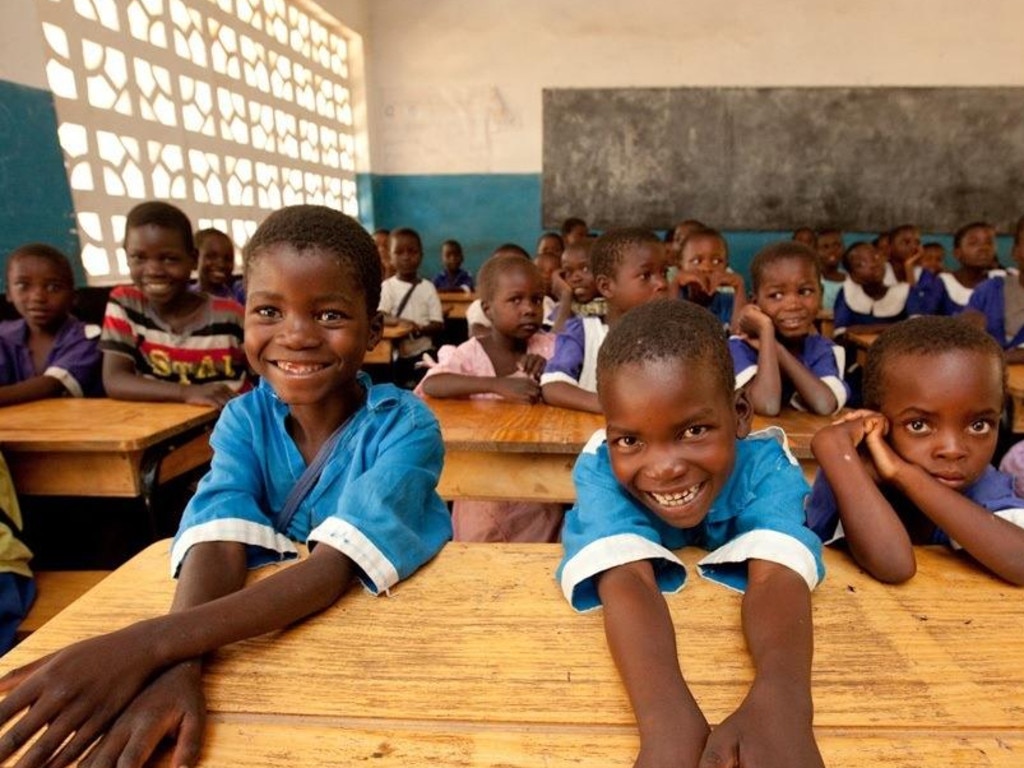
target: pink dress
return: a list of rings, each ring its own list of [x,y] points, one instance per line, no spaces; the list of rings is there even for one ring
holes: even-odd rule
[[[453,540],[480,542],[558,542],[564,511],[563,505],[553,503],[469,500],[460,499],[453,502]],[[437,363],[428,370],[424,378],[441,373],[494,377],[495,371],[492,362],[478,339],[472,338],[458,346],[446,345],[439,350]],[[554,334],[536,333],[528,342],[528,352],[549,359],[554,352]],[[470,397],[485,399],[499,399],[498,394],[482,393]],[[424,396],[422,380],[415,391],[419,396]]]

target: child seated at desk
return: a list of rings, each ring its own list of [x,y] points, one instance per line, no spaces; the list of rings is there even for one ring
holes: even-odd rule
[[[849,390],[844,380],[845,348],[816,333],[814,322],[820,310],[821,293],[818,255],[806,246],[790,241],[768,246],[756,255],[750,268],[755,301],[744,306],[738,317],[738,334],[730,338],[729,344],[734,364],[737,387],[745,387],[755,413],[774,416],[786,405],[818,414],[832,414],[842,408],[849,397]]]
[[[442,261],[444,269],[433,278],[433,284],[438,291],[459,291],[472,292],[474,288],[474,281],[470,273],[462,268],[464,258],[462,246],[457,240],[449,239],[442,242]]]
[[[97,345],[100,330],[98,326],[84,324],[71,314],[75,294],[71,266],[62,252],[46,244],[28,244],[13,251],[7,261],[7,296],[22,319],[0,322],[0,405],[5,405],[67,395],[78,397],[103,395],[100,372],[101,354]]]
[[[810,592],[824,576],[820,541],[804,526],[803,503],[808,487],[779,430],[748,436],[752,412],[744,390],[734,390],[732,361],[718,320],[690,302],[654,302],[630,311],[609,333],[598,360],[598,388],[607,428],[595,434],[578,458],[573,473],[578,502],[567,514],[563,534],[565,553],[556,575],[566,598],[577,611],[603,607],[606,640],[630,699],[640,732],[640,756],[635,765],[722,765],[823,766],[812,731],[811,689],[812,631]],[[686,583],[686,569],[672,550],[695,545],[710,552],[698,563],[701,575],[745,593],[742,601],[743,626],[755,669],[754,682],[739,708],[711,731],[680,670],[673,624],[663,592],[676,592]]]
[[[841,230],[834,228],[825,228],[818,231],[816,235],[814,248],[818,254],[822,273],[822,308],[830,312],[834,311],[836,299],[847,276],[840,266],[844,252],[842,234]]]
[[[557,297],[557,302],[554,307],[545,317],[545,323],[556,333],[562,330],[571,317],[604,317],[607,312],[607,302],[597,289],[591,261],[591,252],[594,242],[589,238],[566,245],[561,257],[561,268],[552,275],[552,288]]]
[[[572,409],[601,413],[597,395],[597,355],[609,328],[613,326],[632,308],[653,300],[667,298],[667,278],[668,262],[666,245],[651,231],[639,228],[627,228],[604,233],[595,241],[591,253],[591,262],[597,289],[606,300],[608,311],[604,318],[593,316],[572,317],[556,338],[555,351],[541,378],[542,396],[547,403]]]
[[[382,282],[379,310],[384,313],[386,325],[411,324],[412,336],[401,340],[398,346],[399,355],[395,367],[396,384],[412,389],[424,373],[417,365],[424,353],[434,350],[433,336],[443,331],[443,312],[438,292],[430,280],[420,278],[418,271],[422,261],[422,244],[419,234],[411,228],[398,228],[390,233],[390,254],[395,274]]]
[[[554,337],[541,330],[543,290],[539,271],[529,259],[519,254],[505,253],[490,258],[480,269],[478,286],[483,308],[491,323],[489,335],[470,339],[457,347],[445,346],[438,351],[439,362],[430,368],[415,393],[439,397],[493,398],[535,404],[540,398],[539,377],[553,351]],[[457,541],[552,542],[558,540],[563,514],[562,504],[459,500],[453,503],[453,538]]]
[[[487,337],[490,333],[491,321],[483,309],[481,299],[478,297],[469,304],[466,311],[466,318],[468,330],[470,337]],[[527,251],[516,243],[508,242],[500,245],[491,253],[489,259],[505,255],[529,258]]]
[[[991,467],[1005,395],[1005,363],[1000,348],[983,331],[958,318],[924,317],[909,319],[882,332],[869,349],[864,376],[864,402],[869,410],[857,410],[815,434],[811,448],[821,468],[807,507],[808,524],[826,543],[844,538],[856,563],[880,581],[896,583],[910,579],[917,570],[912,544],[948,544],[962,549],[991,571],[1013,584],[1024,585],[1024,500],[1014,495],[1012,478]]]
[[[36,594],[35,583],[29,565],[33,554],[18,537],[23,526],[18,501],[8,467],[2,455],[0,455],[0,655],[4,654],[14,645],[17,629],[28,613]]]
[[[833,338],[838,338],[849,331],[880,331],[886,326],[904,319],[910,314],[919,314],[914,294],[906,282],[886,283],[886,271],[887,263],[882,253],[870,243],[858,240],[843,252],[842,262],[847,275],[835,302]]]
[[[163,201],[149,201],[135,206],[127,216],[124,248],[133,285],[118,286],[110,293],[99,346],[103,353],[103,383],[109,397],[127,400],[170,401],[222,406],[246,385],[247,371],[243,342],[243,307],[233,300],[189,291],[189,279],[198,262],[191,224],[183,211]]]
[[[1017,271],[995,273],[976,287],[970,296],[964,315],[981,327],[1004,349],[1008,363],[1024,363],[1024,233],[1018,231],[1012,251],[1012,257],[1017,267]]]
[[[728,269],[728,247],[724,236],[715,229],[701,229],[690,234],[682,244],[680,254],[680,268],[676,278],[679,298],[693,302],[707,309],[718,318],[727,330],[733,327],[747,300],[743,277]]]
[[[197,282],[192,286],[193,290],[204,292],[212,296],[232,299],[245,306],[245,293],[242,279],[233,274],[235,263],[235,252],[233,243],[227,234],[215,228],[206,228],[195,232],[194,241],[198,254]]]
[[[382,274],[373,241],[357,221],[324,206],[295,206],[274,212],[262,223],[244,249],[247,284],[246,351],[261,380],[259,387],[227,404],[210,438],[214,453],[210,469],[187,508],[171,551],[171,570],[179,579],[171,612],[71,646],[2,677],[0,689],[8,694],[0,704],[0,764],[43,729],[30,751],[39,765],[58,753],[69,763],[89,747],[96,764],[143,763],[163,736],[176,741],[172,766],[196,766],[201,744],[205,708],[201,678],[202,656],[230,643],[284,628],[333,605],[358,579],[371,594],[382,594],[430,560],[451,536],[450,518],[435,490],[444,458],[438,422],[419,399],[390,385],[374,385],[360,370],[363,356],[380,338],[383,318],[377,311]],[[296,556],[295,540],[309,543],[310,556],[268,578],[246,585],[247,569]]]

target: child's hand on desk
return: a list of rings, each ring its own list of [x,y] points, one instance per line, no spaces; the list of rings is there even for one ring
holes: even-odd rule
[[[519,369],[525,373],[529,378],[538,381],[545,369],[547,360],[543,357],[539,355],[531,353],[526,353],[519,362]]]
[[[63,765],[80,755],[108,726],[145,685],[154,669],[149,660],[151,649],[133,637],[133,628],[79,642],[0,677],[0,693],[7,693],[0,705],[0,727],[7,726],[0,738],[0,765],[42,730],[36,742],[27,750],[18,764],[20,768],[34,768],[45,765]],[[26,712],[12,724],[13,719],[27,708]],[[60,759],[54,764],[51,759],[59,755]]]
[[[212,382],[204,384],[193,384],[184,386],[183,401],[186,403],[212,406],[219,409],[223,408],[226,403],[237,395],[237,392],[224,382]]]
[[[120,715],[108,731],[79,764],[79,768],[114,765],[143,766],[165,737],[176,743],[170,766],[195,766],[198,761],[206,719],[206,703],[201,681],[201,666],[198,660],[175,665],[156,678],[137,695]]]
[[[698,768],[743,768],[756,765],[760,768],[823,768],[824,764],[814,739],[810,719],[795,718],[789,707],[766,693],[762,694],[755,683],[741,706],[714,729],[707,741]]]
[[[504,399],[514,402],[534,404],[539,400],[541,395],[541,387],[536,379],[518,376],[497,377],[493,384],[493,391]]]

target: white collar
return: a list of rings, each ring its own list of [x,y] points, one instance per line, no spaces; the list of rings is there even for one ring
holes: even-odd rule
[[[863,287],[848,277],[843,284],[843,294],[845,302],[850,309],[858,314],[869,315],[880,318],[892,318],[902,313],[905,309],[909,292],[909,284],[902,282],[888,286],[885,295],[876,300],[872,298],[864,291]]]

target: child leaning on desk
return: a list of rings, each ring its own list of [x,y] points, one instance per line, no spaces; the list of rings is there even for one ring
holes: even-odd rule
[[[597,354],[609,330],[632,308],[653,300],[667,298],[667,282],[668,258],[665,244],[652,232],[638,227],[606,231],[595,241],[591,250],[590,259],[597,289],[608,303],[605,317],[587,316],[573,317],[557,335],[554,353],[541,378],[542,396],[551,405],[599,413],[601,409],[597,394]]]
[[[373,386],[360,368],[364,354],[381,338],[382,318],[378,310],[381,269],[373,241],[357,221],[323,206],[294,206],[271,214],[244,248],[247,285],[246,352],[261,381],[257,389],[227,403],[210,438],[214,453],[210,469],[186,510],[172,549],[172,570],[179,579],[170,613],[72,646],[2,677],[0,689],[8,694],[0,704],[0,763],[37,734],[20,767],[40,766],[56,755],[69,761],[100,739],[91,752],[98,764],[142,764],[164,735],[177,741],[172,766],[193,766],[198,759],[205,709],[201,680],[202,655],[227,644],[285,627],[334,604],[357,579],[373,594],[384,592],[435,555],[452,534],[448,512],[435,490],[444,457],[440,430],[430,410],[413,395],[389,385]],[[292,567],[245,587],[247,568],[297,556],[293,540],[308,542],[311,555]]]
[[[536,403],[540,398],[539,378],[553,351],[553,337],[541,330],[544,291],[540,271],[526,256],[502,252],[486,261],[478,275],[478,288],[483,310],[491,323],[487,335],[470,339],[457,347],[445,346],[439,350],[439,362],[430,368],[416,390],[419,395],[502,399],[523,403]],[[563,505],[553,503],[459,500],[453,503],[452,518],[455,541],[552,542],[558,540],[563,516]]]
[[[857,410],[815,434],[810,446],[821,468],[807,506],[808,525],[827,543],[843,538],[855,561],[877,579],[886,582],[904,582],[916,573],[913,544],[946,544],[962,549],[995,574],[1014,584],[1024,585],[1024,500],[1014,495],[1012,478],[991,466],[1005,397],[1005,361],[1000,347],[981,330],[958,318],[927,316],[907,320],[882,332],[868,351],[863,383],[865,410]]]
[[[846,353],[844,348],[817,333],[815,323],[821,304],[821,286],[819,261],[815,252],[800,243],[784,241],[766,247],[756,255],[750,267],[754,299],[743,307],[737,318],[738,334],[730,338],[729,345],[734,364],[737,387],[745,386],[755,413],[775,416],[785,404],[821,415],[835,413],[844,406],[850,394],[844,379]]]
[[[133,284],[113,288],[106,309],[100,345],[103,355],[103,383],[109,397],[118,399],[199,403],[221,407],[245,385],[247,372],[243,347],[243,307],[233,300],[189,290],[190,277],[198,262],[190,220],[181,210],[163,201],[148,201],[135,206],[127,216],[124,248]]]
[[[557,573],[564,595],[578,611],[603,606],[606,638],[636,716],[642,742],[636,766],[822,766],[813,733],[810,682],[812,643],[810,592],[823,576],[820,540],[804,526],[803,501],[808,488],[801,471],[775,431],[749,435],[751,408],[743,390],[734,390],[732,363],[719,319],[689,301],[654,302],[632,310],[609,333],[598,358],[598,391],[606,423],[582,451],[573,472],[578,503],[567,514],[563,534],[565,554]],[[672,619],[661,592],[680,590],[687,572],[672,550],[694,545],[710,551],[698,565],[703,576],[745,592],[742,604],[743,627],[757,673],[742,705],[711,732],[679,669]]]
[[[84,324],[71,314],[75,293],[71,267],[65,255],[50,245],[35,243],[19,247],[10,254],[7,264],[7,296],[22,318],[0,323],[0,406],[66,395],[78,397],[103,395],[100,374],[101,355],[97,345],[100,330],[97,326]]]

